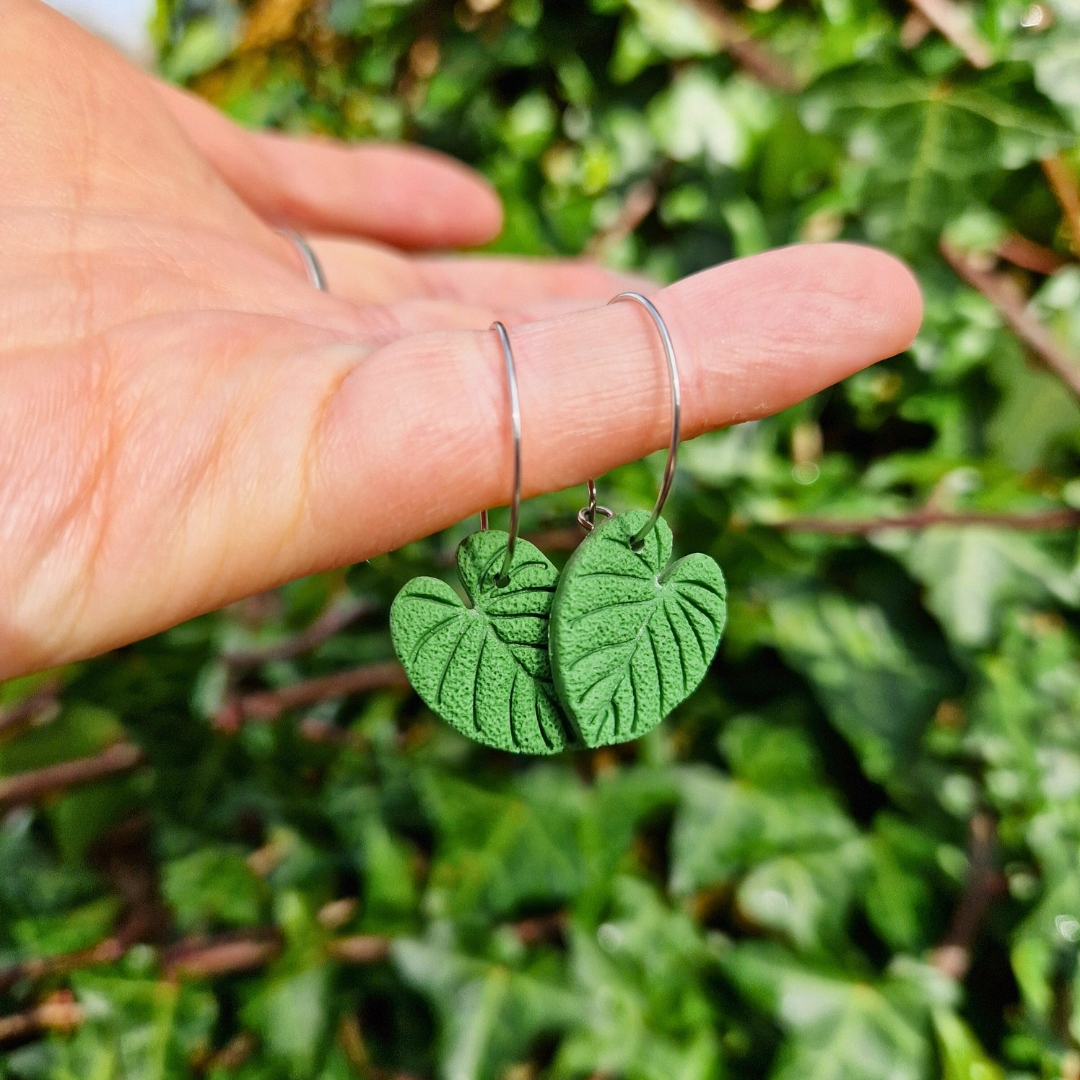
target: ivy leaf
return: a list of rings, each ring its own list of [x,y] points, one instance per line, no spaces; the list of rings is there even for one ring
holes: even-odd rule
[[[1066,144],[1072,136],[1050,107],[1002,79],[979,86],[957,86],[944,80],[903,75],[881,64],[861,72],[839,71],[826,76],[802,99],[801,114],[810,130],[830,130],[846,136],[852,166],[866,174],[863,191],[868,204],[865,223],[871,237],[912,253],[932,247],[943,224],[977,200],[976,184],[985,176],[1003,168],[1015,169]],[[1030,107],[1016,103],[1025,97],[1032,99]]]
[[[868,849],[856,827],[821,786],[781,785],[772,790],[759,788],[743,780],[733,780],[701,765],[679,770],[681,798],[672,836],[670,886],[675,896],[686,896],[697,890],[736,885],[736,904],[745,921],[782,933],[803,950],[816,950],[836,941],[868,866]]]
[[[831,1080],[929,1080],[932,1049],[927,1030],[928,1008],[945,989],[928,980],[906,979],[890,973],[877,987],[868,981],[813,970],[778,948],[762,943],[746,943],[720,954],[719,959],[726,974],[744,995],[772,1014],[787,1035],[769,1080],[803,1080],[807,1077],[827,1077]]]
[[[513,753],[552,754],[563,750],[572,741],[554,691],[548,654],[548,621],[559,575],[555,567],[536,547],[521,539],[517,543],[505,587],[497,583],[508,541],[506,532],[484,531],[469,535],[458,548],[458,573],[474,605],[468,608],[450,586],[437,578],[414,578],[400,591],[391,608],[390,623],[395,648],[414,688],[431,708],[469,738]]]
[[[209,847],[171,861],[164,868],[162,891],[176,915],[178,923],[183,930],[204,929],[214,925],[237,926],[254,925],[260,922],[268,891],[264,883],[253,873],[241,853],[219,847]]]
[[[127,1080],[158,1080],[187,1073],[190,1058],[208,1054],[218,1010],[214,995],[204,990],[171,982],[99,974],[86,971],[75,973],[72,980],[75,996],[84,1009],[86,1022],[72,1039],[57,1042],[57,1061],[49,1076],[64,1080],[77,1077],[123,1077]]]
[[[634,740],[652,729],[698,686],[715,655],[726,616],[726,588],[721,570],[710,557],[696,552],[667,567],[672,548],[671,530],[660,518],[637,553],[629,544],[649,516],[635,510],[603,522],[579,545],[564,569],[551,613],[552,668],[560,698],[586,746],[593,747]]]
[[[913,576],[924,583],[927,589],[926,604],[946,628],[951,638],[962,646],[975,647],[987,644],[999,626],[1001,613],[1009,604],[1041,602],[1051,597],[1071,606],[1080,605],[1080,578],[1054,559],[1043,540],[1014,531],[980,527],[954,528],[939,526],[923,530],[916,536],[881,536],[880,544],[898,553]]]
[[[625,876],[615,880],[613,917],[592,935],[576,924],[572,933],[572,972],[584,1006],[561,1046],[555,1069],[555,1076],[611,1075],[643,1080],[678,1077],[682,1080],[712,1080],[717,1074],[720,1052],[715,1008],[698,980],[712,960],[702,933],[685,913],[667,908],[650,885]]]
[[[508,914],[524,903],[540,904],[566,901],[581,887],[582,869],[576,835],[585,798],[583,787],[572,774],[546,770],[524,778],[518,791],[492,792],[449,776],[433,774],[423,784],[423,798],[441,841],[429,884],[429,897],[436,896],[447,913],[475,922]]]
[[[399,939],[393,944],[393,961],[404,980],[431,1000],[441,1022],[440,1075],[448,1080],[496,1080],[506,1074],[508,1066],[521,1060],[537,1036],[566,1028],[580,1013],[580,1004],[575,995],[553,979],[530,976],[506,966],[464,955],[445,936],[431,935],[427,940]]]
[[[782,596],[770,605],[776,643],[787,661],[810,680],[834,725],[854,747],[868,776],[881,780],[911,759],[940,692],[935,672],[912,657],[880,608],[856,604],[837,593]]]

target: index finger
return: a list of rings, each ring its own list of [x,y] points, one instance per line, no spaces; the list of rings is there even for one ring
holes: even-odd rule
[[[486,507],[507,504],[511,488],[509,423],[503,362],[494,334],[458,332],[420,335],[383,348],[357,365],[343,380],[326,408],[315,453],[309,505],[314,562],[327,565],[368,557],[447,526]],[[852,244],[796,246],[721,265],[675,284],[652,297],[670,329],[683,383],[684,437],[776,412],[911,343],[921,319],[921,295],[912,273],[889,255]],[[669,436],[670,398],[656,328],[638,305],[620,304],[513,328],[512,335],[521,396],[525,496],[571,486],[664,446]]]

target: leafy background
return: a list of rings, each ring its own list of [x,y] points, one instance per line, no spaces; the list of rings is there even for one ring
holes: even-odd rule
[[[1075,0],[920,1],[931,17],[896,0],[752,0],[746,9],[700,0],[398,0],[165,0],[156,25],[164,74],[190,84],[244,123],[356,138],[417,139],[483,168],[505,197],[508,226],[493,249],[542,255],[583,252],[667,279],[778,244],[841,237],[881,244],[910,260],[926,290],[926,324],[912,349],[783,414],[688,443],[668,513],[679,552],[708,551],[726,568],[733,607],[720,656],[702,688],[651,736],[625,747],[531,762],[469,744],[419,706],[393,663],[385,613],[396,588],[419,572],[452,575],[452,550],[474,521],[348,571],[305,579],[97,660],[0,687],[0,981],[4,1075],[29,1080],[444,1078],[989,1080],[1080,1077],[1080,573],[1077,569],[1080,305],[1080,209],[1073,158],[1080,122],[1080,8]],[[564,559],[580,491],[530,501],[525,531]],[[661,463],[649,459],[603,480],[604,499],[619,510],[650,504]]]

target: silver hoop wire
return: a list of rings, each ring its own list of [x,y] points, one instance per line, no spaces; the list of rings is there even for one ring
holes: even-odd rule
[[[283,228],[278,230],[279,234],[293,242],[301,256],[310,284],[319,291],[328,292],[326,277],[320,262],[307,241],[299,234],[292,230]]]
[[[671,385],[672,426],[667,461],[659,494],[651,514],[646,523],[630,541],[630,547],[634,550],[640,550],[646,537],[655,526],[669,495],[675,475],[681,428],[681,388],[678,368],[673,345],[666,325],[660,313],[650,300],[637,292],[629,291],[618,294],[608,304],[624,300],[632,301],[645,309],[657,327],[663,344]],[[594,489],[590,481],[590,498]]]
[[[577,517],[579,525],[587,532],[591,532],[595,526],[595,520],[598,513],[602,516],[609,519],[614,516],[613,511],[604,506],[597,505],[597,491],[594,479],[589,479],[587,483],[589,496],[588,506],[579,510]]]
[[[494,580],[495,585],[501,589],[509,583],[509,572],[515,549],[518,534],[521,497],[521,414],[515,363],[507,330],[501,322],[497,321],[490,327],[497,332],[503,349],[509,390],[514,469],[514,483],[510,515],[509,538],[501,570]],[[489,529],[489,516],[486,510],[481,512],[481,532]]]

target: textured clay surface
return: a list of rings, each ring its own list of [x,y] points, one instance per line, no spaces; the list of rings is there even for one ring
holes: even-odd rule
[[[726,585],[716,561],[701,553],[688,555],[666,569],[673,548],[670,527],[660,518],[638,553],[628,543],[649,517],[640,510],[617,516],[597,527],[578,547],[562,573],[551,612],[550,631],[551,662],[557,690],[564,709],[586,746],[595,747],[636,739],[654,727],[698,686],[715,654],[726,619]]]
[[[494,584],[505,555],[509,534],[495,530],[470,534],[458,548],[458,574],[474,605],[468,608],[449,584],[429,576],[415,579],[402,588],[391,607],[390,624],[395,648],[413,686],[428,706],[461,732],[479,742],[510,752],[551,755],[565,748],[574,736],[561,710],[552,682],[548,651],[549,617],[559,572],[537,548],[519,538],[505,588]]]

